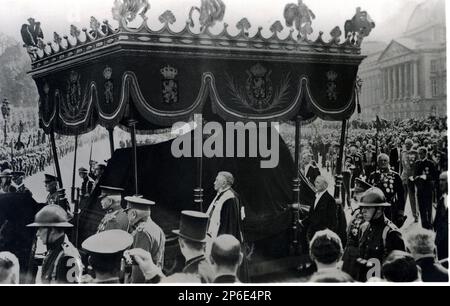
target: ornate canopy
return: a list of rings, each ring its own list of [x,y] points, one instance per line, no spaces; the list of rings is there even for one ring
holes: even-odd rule
[[[209,28],[215,22],[205,22],[200,7],[200,31],[195,32],[191,15],[183,30],[176,32],[172,29],[176,17],[168,10],[159,17],[160,29],[150,29],[145,13],[149,6],[140,11],[143,22],[139,27],[131,28],[129,24],[147,1],[136,1],[116,1],[113,11],[114,17],[120,24],[116,30],[106,21],[100,23],[92,16],[89,29],[78,30],[73,24],[69,35],[62,37],[54,32],[54,41],[44,44],[40,23],[30,18],[28,24],[22,26],[22,35],[32,62],[31,74],[36,83],[40,97],[39,104],[41,126],[47,134],[52,130],[62,134],[79,134],[93,129],[98,124],[109,128],[125,123],[126,119],[133,118],[139,120],[138,129],[145,130],[169,127],[177,121],[189,121],[195,113],[202,113],[207,110],[227,121],[276,121],[292,119],[299,115],[305,120],[319,117],[326,120],[341,120],[350,117],[355,110],[357,69],[364,57],[360,53],[360,44],[373,26],[367,14],[358,9],[355,17],[345,23],[345,40],[339,41],[342,33],[338,26],[332,29],[330,41],[324,41],[322,31],[315,40],[310,40],[312,12],[302,3],[287,5],[285,11],[286,25],[296,26],[285,39],[279,39],[283,26],[279,20],[270,27],[271,36],[265,38],[261,26],[253,37],[249,35],[250,24],[246,17],[237,23],[238,34],[232,36],[226,23],[220,33],[214,35]],[[127,6],[130,2],[138,4],[133,9]],[[366,20],[363,28],[360,20]]]

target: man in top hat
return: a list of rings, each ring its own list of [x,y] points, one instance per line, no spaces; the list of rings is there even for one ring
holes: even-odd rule
[[[145,282],[149,283],[172,282],[182,282],[186,281],[196,283],[205,283],[209,280],[212,280],[213,276],[210,266],[205,257],[206,238],[206,234],[209,218],[205,213],[185,210],[181,212],[180,225],[180,229],[171,231],[178,236],[181,253],[185,259],[185,265],[181,273],[176,273],[168,277],[165,276],[159,267],[154,264],[151,254],[141,249],[132,249],[127,252],[127,256],[134,259],[138,264],[145,278]]]
[[[390,169],[389,157],[387,154],[381,153],[378,157],[378,170],[371,174],[368,180],[368,183],[382,190],[386,198],[386,201],[391,204],[385,211],[386,215],[397,227],[401,227],[406,219],[404,214],[405,202],[403,184],[401,177],[398,173]]]
[[[97,231],[98,232],[115,229],[119,229],[124,231],[128,231],[129,223],[127,213],[122,209],[121,205],[123,188],[114,187],[108,186],[100,186],[101,190],[100,200],[100,204],[102,208],[106,213],[99,225]]]
[[[133,242],[133,237],[127,232],[118,229],[114,229],[101,232],[91,236],[82,243],[82,247],[88,254],[88,261],[93,270],[95,277],[89,282],[101,284],[120,283],[119,277],[121,262],[123,256],[123,252],[131,246]]]
[[[34,222],[27,226],[38,228],[37,235],[47,248],[47,253],[44,259],[42,267],[41,282],[49,284],[56,283],[78,283],[80,279],[82,267],[79,251],[72,245],[64,231],[74,226],[68,222],[68,215],[60,206],[51,204],[44,207],[36,214]]]
[[[359,254],[360,256],[357,261],[360,265],[360,270],[358,274],[358,281],[367,281],[367,273],[373,263],[369,260],[376,259],[381,263],[391,251],[396,250],[405,251],[405,245],[398,228],[384,215],[384,209],[392,205],[386,201],[385,195],[382,190],[376,187],[373,187],[366,191],[358,203],[362,213],[363,217],[366,222],[360,227]]]
[[[205,250],[207,238],[207,231],[209,219],[207,214],[199,212],[186,210],[181,212],[180,224],[180,228],[172,232],[178,236],[181,253],[185,259],[185,265],[182,271],[184,273],[197,275],[202,282],[206,282],[207,280],[205,275],[201,275],[199,271],[199,266],[207,264],[205,256]]]
[[[127,207],[126,211],[128,216],[129,224],[133,238],[133,248],[140,248],[150,253],[154,262],[157,266],[162,268],[164,263],[165,239],[165,235],[163,231],[151,218],[151,206],[155,204],[154,202],[137,196],[124,197],[127,202]],[[126,282],[141,283],[145,282],[144,276],[138,267],[134,266],[133,265],[131,274]]]
[[[89,171],[85,168],[84,167],[80,167],[78,170],[79,175],[82,180],[82,182],[80,190],[81,196],[82,198],[86,198],[89,197],[93,189],[93,186],[94,182],[88,175]]]
[[[4,169],[0,174],[0,193],[6,193],[11,192],[11,184],[12,174],[12,170],[8,169]]]
[[[236,237],[239,241],[243,242],[242,226],[241,222],[245,217],[244,207],[241,208],[240,202],[237,193],[231,188],[234,183],[234,178],[232,174],[225,171],[218,172],[218,174],[214,183],[214,188],[217,192],[217,194],[208,208],[206,214],[209,216],[210,220],[207,233],[210,238],[213,239],[221,234],[230,234]]]

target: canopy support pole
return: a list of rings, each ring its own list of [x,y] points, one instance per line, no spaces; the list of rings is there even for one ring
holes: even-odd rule
[[[109,128],[108,130],[109,138],[110,149],[111,153],[111,158],[113,154],[115,149],[114,142],[114,130],[113,128]]]
[[[138,174],[137,157],[137,153],[136,132],[136,127],[137,121],[131,118],[128,122],[130,127],[131,138],[132,146],[132,161],[134,169],[134,179],[135,195],[139,195],[138,184]]]
[[[14,143],[12,137],[11,139],[11,162],[13,161],[14,155]]]
[[[294,216],[292,226],[292,234],[293,232],[290,254],[296,255],[300,253],[299,247],[300,245],[299,241],[300,237],[300,233],[299,232],[300,228],[299,224],[300,218],[300,191],[299,158],[301,151],[300,147],[301,143],[301,117],[297,115],[295,123],[295,154],[294,158],[295,166],[295,176],[293,180],[293,198],[294,196],[292,207]]]
[[[197,186],[194,190],[194,202],[199,209],[200,212],[203,212],[203,190],[202,186],[203,164],[203,136],[199,134],[199,138],[194,137],[194,144],[196,148],[193,152],[198,151],[200,155],[197,159]],[[201,116],[195,116],[196,120],[196,129],[202,129],[203,120]],[[195,135],[195,130],[194,133]]]
[[[78,141],[78,135],[75,135],[75,142],[74,153],[73,170],[72,175],[73,173],[72,179],[71,198],[71,202],[74,202],[75,200],[75,188],[76,170],[77,157]]]
[[[345,118],[342,122],[340,141],[339,154],[336,167],[335,184],[334,198],[339,202],[341,201],[342,184],[343,180],[342,171],[342,165],[344,152],[344,148],[346,137],[347,125],[347,121]],[[346,203],[342,203],[343,206]]]
[[[295,124],[295,156],[294,160],[295,162],[296,176],[293,181],[293,192],[295,197],[294,199],[294,203],[300,203],[300,181],[299,170],[300,172],[299,166],[300,168],[299,161],[300,156],[301,128],[301,117],[297,116]]]
[[[55,167],[58,181],[59,187],[59,188],[63,188],[63,184],[62,179],[60,167],[58,158],[56,144],[54,132],[55,131],[51,130],[50,135],[51,144],[54,162]]]

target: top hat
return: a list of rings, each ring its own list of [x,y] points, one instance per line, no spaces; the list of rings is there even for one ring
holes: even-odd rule
[[[206,235],[209,223],[209,218],[207,214],[195,211],[186,210],[181,212],[180,225],[180,229],[171,231],[175,234],[185,239],[198,242],[206,242]]]

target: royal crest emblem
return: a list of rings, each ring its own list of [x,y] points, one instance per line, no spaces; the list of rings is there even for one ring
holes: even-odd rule
[[[336,87],[337,89],[336,80],[338,76],[338,75],[336,72],[332,71],[328,71],[326,74],[327,80],[326,89],[326,93],[329,101],[335,101],[337,100],[337,96]]]
[[[246,84],[246,92],[249,99],[250,105],[256,109],[264,109],[270,106],[273,94],[273,85],[270,76],[272,71],[265,68],[265,67],[258,63],[252,67],[247,71],[248,77]]]
[[[178,82],[176,78],[178,73],[177,69],[168,65],[164,67],[160,70],[160,71],[163,77],[162,82],[162,98],[163,102],[169,104],[173,104],[178,102]]]
[[[104,69],[103,74],[103,75],[105,79],[104,87],[105,103],[108,104],[112,103],[113,101],[113,91],[114,87],[113,82],[111,79],[112,75],[112,68],[108,66]]]
[[[73,117],[77,116],[80,110],[82,97],[81,92],[80,75],[75,71],[71,71],[69,76],[69,80],[67,81],[66,104],[68,114]]]

